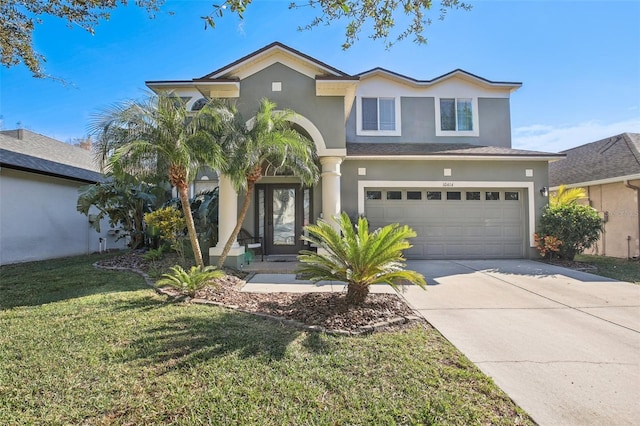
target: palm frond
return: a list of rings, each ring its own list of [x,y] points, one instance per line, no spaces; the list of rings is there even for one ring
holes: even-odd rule
[[[551,207],[555,207],[572,204],[576,203],[578,200],[583,199],[588,197],[586,190],[583,188],[567,188],[566,185],[560,185],[555,193],[552,193],[549,198],[549,204]]]
[[[301,239],[319,247],[318,253],[303,250],[298,257],[300,261],[299,272],[307,278],[315,282],[322,280],[337,280],[346,282],[350,291],[351,287],[360,288],[379,283],[386,283],[395,287],[400,284],[406,282],[424,287],[426,283],[422,275],[414,271],[406,270],[402,251],[411,247],[408,239],[417,235],[409,227],[396,224],[388,225],[370,232],[368,221],[364,218],[359,218],[355,227],[345,212],[335,219],[339,222],[340,230],[335,229],[329,222],[322,220],[316,224],[305,227],[307,234]]]

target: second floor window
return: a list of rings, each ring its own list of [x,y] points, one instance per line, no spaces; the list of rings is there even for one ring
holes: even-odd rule
[[[450,97],[435,97],[435,132],[436,136],[450,137],[457,137],[461,136],[470,137],[479,137],[479,121],[478,98]]]
[[[395,102],[395,98],[370,98],[362,97],[362,130],[369,131],[392,131],[396,130],[396,123]]]
[[[440,121],[442,131],[473,131],[473,112],[472,99],[468,98],[440,98]]]

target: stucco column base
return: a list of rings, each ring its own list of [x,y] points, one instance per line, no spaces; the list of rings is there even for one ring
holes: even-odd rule
[[[245,246],[236,246],[231,248],[231,249],[223,264],[223,266],[232,268],[238,270],[242,270],[245,264]],[[209,248],[209,255],[210,265],[217,265],[219,259],[220,259],[224,246],[216,247]]]

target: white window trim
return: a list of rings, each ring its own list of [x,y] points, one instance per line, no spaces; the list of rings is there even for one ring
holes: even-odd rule
[[[472,110],[473,130],[469,131],[445,131],[441,130],[440,100],[441,99],[469,99],[469,97],[461,96],[443,96],[439,97],[435,97],[435,132],[436,136],[466,136],[479,137],[479,126],[478,103],[478,97],[471,97],[472,103]]]
[[[358,96],[357,100],[356,115],[356,135],[361,136],[401,136],[401,106],[400,97],[396,96],[378,96],[372,95],[370,96]],[[395,117],[395,130],[362,130],[362,98],[394,99]]]

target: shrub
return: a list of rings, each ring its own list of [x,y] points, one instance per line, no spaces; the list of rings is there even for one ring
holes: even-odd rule
[[[356,227],[346,213],[342,213],[337,219],[340,225],[340,230],[334,229],[332,225],[322,220],[315,225],[305,226],[308,236],[303,236],[302,239],[323,249],[325,253],[302,250],[298,258],[301,263],[298,269],[301,275],[315,282],[323,280],[339,280],[347,283],[347,294],[346,299],[349,304],[357,305],[364,303],[371,284],[386,283],[395,288],[402,283],[412,283],[424,288],[425,284],[424,278],[420,273],[405,269],[403,250],[411,247],[408,239],[416,236],[415,232],[405,225],[394,224],[385,226],[370,233],[367,219],[362,217],[358,218]]]
[[[547,205],[541,217],[538,235],[543,236],[543,238],[550,236],[562,242],[558,249],[558,256],[563,259],[573,260],[576,255],[591,247],[599,238],[602,230],[602,221],[596,210],[588,206],[571,203],[572,204],[559,205],[552,207]]]
[[[156,282],[157,287],[167,285],[185,292],[192,298],[197,291],[203,288],[212,280],[224,276],[224,272],[212,266],[207,266],[203,268],[199,266],[192,266],[188,272],[179,265],[177,265],[171,268],[172,272],[163,274],[163,278]]]
[[[548,235],[546,236],[541,236],[536,233],[535,232],[534,237],[536,248],[539,252],[541,256],[545,257],[552,258],[554,253],[558,253],[560,249],[560,245],[562,245],[562,241],[561,241],[556,237]]]
[[[164,207],[147,214],[143,215],[148,227],[152,228],[151,235],[156,231],[162,238],[169,243],[172,249],[176,252],[184,265],[185,261],[184,246],[186,223],[182,212],[173,207]]]
[[[155,262],[161,260],[163,257],[164,251],[162,246],[161,246],[156,249],[149,249],[143,256],[144,259],[151,262]]]

